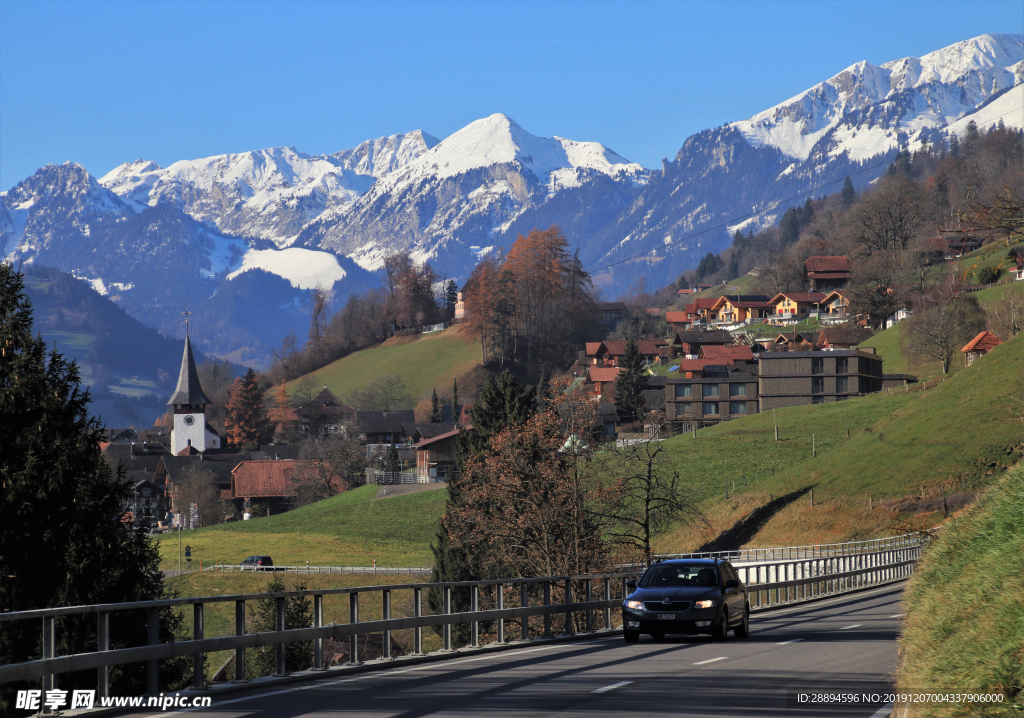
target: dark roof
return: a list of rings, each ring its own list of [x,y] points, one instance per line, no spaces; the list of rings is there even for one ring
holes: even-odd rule
[[[138,443],[134,444],[126,443],[110,443],[104,449],[102,453],[114,470],[121,464],[128,473],[140,470],[147,470],[153,473],[157,468],[161,458],[169,455],[167,449],[160,444],[152,443]]]
[[[455,426],[454,422],[436,422],[432,423],[404,423],[402,426],[402,431],[405,436],[412,437],[420,437],[416,440],[431,438],[455,430]]]
[[[244,454],[207,454],[203,455],[187,456],[165,456],[160,459],[164,474],[174,483],[188,466],[197,465],[213,473],[214,477],[213,482],[220,485],[231,485],[231,472],[237,465],[247,459]]]
[[[722,298],[735,305],[737,303],[763,303],[768,302],[770,298],[766,295],[723,295]]]
[[[820,329],[816,342],[819,346],[824,344],[827,341],[830,345],[841,344],[846,344],[854,346],[872,337],[874,333],[870,328],[862,327],[832,327]]]
[[[177,384],[175,391],[166,404],[171,405],[208,405],[212,403],[202,390],[199,380],[190,343],[190,338],[186,336],[181,367]]]
[[[394,410],[390,411],[374,410],[362,410],[356,412],[356,424],[364,434],[379,434],[384,433],[397,434],[401,433],[403,424],[415,424],[415,411],[410,410]]]
[[[703,374],[705,378],[728,378],[728,369],[726,365],[714,364],[708,364],[703,369]]]
[[[598,406],[598,415],[605,421],[610,420],[614,422],[618,420],[617,411],[613,402],[600,402]]]
[[[249,460],[253,461],[278,460],[294,460],[299,458],[301,446],[297,445],[280,444],[278,445],[260,445],[256,451],[249,452]]]
[[[804,261],[805,269],[808,273],[831,272],[840,272],[845,273],[852,272],[853,266],[852,260],[848,257],[844,256],[813,256]]]
[[[659,375],[652,375],[647,377],[647,386],[652,389],[661,388],[665,386],[667,377]]]
[[[698,344],[715,344],[730,345],[734,343],[734,338],[729,332],[722,330],[714,330],[712,331],[679,331],[676,335],[681,343]]]

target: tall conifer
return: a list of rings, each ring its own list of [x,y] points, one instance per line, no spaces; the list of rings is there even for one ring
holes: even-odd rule
[[[643,391],[647,388],[648,380],[643,360],[636,342],[631,339],[626,345],[621,366],[621,371],[615,382],[616,394],[616,404],[620,417],[628,421],[635,420],[641,416],[644,404]]]

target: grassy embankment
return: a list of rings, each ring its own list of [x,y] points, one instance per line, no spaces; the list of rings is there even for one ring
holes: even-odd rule
[[[351,354],[309,374],[317,387],[325,386],[344,401],[355,391],[365,389],[373,380],[382,375],[396,375],[402,378],[413,405],[430,398],[432,389],[450,393],[453,379],[460,378],[460,384],[473,384],[464,380],[465,376],[474,374],[480,363],[480,340],[466,342],[460,324],[443,331],[429,334],[393,338],[380,345]],[[302,378],[287,383],[288,394],[293,394]],[[460,389],[463,396],[469,395]]]
[[[446,493],[443,489],[375,500],[377,486],[365,486],[283,514],[182,532],[181,544],[191,546],[193,562],[202,560],[205,568],[215,562],[236,564],[251,554],[268,554],[278,565],[337,565],[369,566],[375,558],[379,566],[424,567],[433,563],[429,547],[445,505]],[[178,569],[178,535],[169,533],[158,536],[161,555],[161,569]]]
[[[897,676],[898,692],[1002,694],[1002,704],[975,704],[969,708],[941,703],[912,704],[898,708],[901,718],[924,716],[1001,716],[1024,715],[1024,529],[1024,463],[1011,470],[959,519],[947,526],[925,553],[904,595],[905,615]]]

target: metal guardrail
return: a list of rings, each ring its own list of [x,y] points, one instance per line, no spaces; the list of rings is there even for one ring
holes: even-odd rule
[[[313,566],[309,565],[301,566],[277,566],[267,567],[248,565],[216,563],[204,570],[212,572],[275,572],[324,575],[337,574],[386,575],[431,575],[434,569],[427,567],[398,567],[356,566]]]
[[[98,696],[109,695],[109,666],[147,661],[148,691],[153,696],[159,692],[158,659],[192,655],[194,659],[194,690],[204,687],[203,656],[211,651],[234,650],[237,681],[245,678],[245,648],[277,645],[277,675],[286,675],[285,644],[294,642],[313,641],[313,670],[323,670],[323,640],[349,638],[349,665],[359,665],[358,635],[383,633],[383,659],[391,659],[391,631],[414,630],[414,655],[423,655],[423,627],[443,626],[443,651],[452,651],[452,625],[470,625],[470,647],[480,647],[480,623],[494,622],[496,643],[507,643],[507,621],[520,619],[520,641],[530,641],[529,617],[544,616],[543,638],[552,638],[552,615],[565,614],[565,636],[575,633],[573,613],[583,613],[584,632],[595,631],[594,612],[601,612],[601,629],[613,629],[612,608],[618,608],[628,592],[625,581],[641,572],[444,583],[426,583],[201,597],[42,609],[0,614],[0,622],[42,620],[42,659],[0,666],[0,684],[42,677],[44,691],[53,689],[56,674],[89,669],[98,670]],[[910,575],[926,540],[905,536],[840,545],[833,555],[810,554],[793,560],[736,567],[748,589],[748,600],[755,611],[901,581]],[[95,613],[97,617],[97,651],[67,656],[55,656],[56,621],[59,617]],[[146,611],[149,645],[109,650],[111,612]],[[193,640],[159,644],[159,608],[193,606]],[[204,608],[207,604],[233,602],[235,606],[235,636],[204,638]],[[260,633],[245,633],[245,603],[249,601],[271,599],[276,602],[276,631]],[[313,597],[313,626],[285,629],[285,600],[298,597]],[[349,622],[324,625],[324,596],[349,595]],[[359,595],[380,592],[382,620],[359,621]],[[393,591],[413,591],[413,616],[394,618],[391,613]],[[423,615],[423,590],[442,590],[444,608],[441,614]],[[470,611],[452,613],[452,589],[469,589]],[[519,607],[505,607],[506,587],[519,596]],[[530,586],[542,589],[542,603],[530,605]],[[851,544],[883,546],[880,551],[853,550]],[[552,586],[562,589],[562,603],[552,603]],[[788,547],[796,553],[821,547]],[[481,593],[494,607],[481,608]],[[594,599],[595,583],[603,597]]]
[[[724,551],[700,552],[680,554],[660,554],[655,557],[657,560],[695,558],[721,558],[734,563],[757,563],[854,555],[864,553],[884,552],[921,546],[928,540],[926,536],[915,533],[900,536],[838,543],[790,547],[764,548],[755,548]]]

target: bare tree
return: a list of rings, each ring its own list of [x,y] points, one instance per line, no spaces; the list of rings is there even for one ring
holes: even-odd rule
[[[919,360],[934,360],[940,362],[943,374],[948,373],[953,357],[963,344],[984,328],[984,312],[973,295],[961,291],[953,276],[924,296],[908,323],[909,341],[907,347],[910,354]]]
[[[185,525],[191,528],[195,528],[214,525],[222,521],[224,509],[219,490],[214,482],[215,476],[212,471],[202,466],[201,462],[194,462],[186,467],[181,473],[177,485],[177,504]]]
[[[1001,338],[1005,340],[1015,337],[1020,333],[1024,324],[1024,291],[1015,291],[1011,289],[1003,298],[993,304],[989,310],[989,320],[992,330]]]
[[[889,317],[901,309],[907,308],[907,296],[903,263],[905,253],[897,251],[878,251],[858,264],[856,277],[849,289],[858,312],[866,313],[871,326],[879,326]]]
[[[652,538],[672,525],[682,523],[689,526],[705,526],[708,521],[699,507],[697,495],[691,488],[682,483],[678,472],[667,472],[660,455],[665,447],[660,441],[644,441],[616,451],[618,459],[618,476],[605,488],[600,515],[609,521],[611,533],[620,544],[640,551],[648,565],[652,560]]]
[[[291,487],[294,492],[297,505],[303,505],[315,502],[362,484],[365,480],[364,472],[368,464],[365,448],[361,444],[355,426],[341,425],[337,433],[310,436],[302,446],[299,457],[304,461],[291,476]]]
[[[860,245],[864,254],[906,249],[910,240],[916,236],[924,221],[923,204],[919,187],[912,179],[900,174],[894,174],[884,178],[878,190],[867,197],[854,210],[850,229],[852,238]]]
[[[323,342],[326,337],[326,330],[328,318],[328,296],[326,291],[318,285],[313,291],[310,308],[311,318],[309,337],[309,350],[315,357],[317,366],[323,366]]]
[[[397,375],[388,374],[376,377],[362,392],[358,391],[353,392],[352,397],[353,404],[361,409],[371,409],[387,411],[400,408],[411,403],[406,386],[403,379]]]

